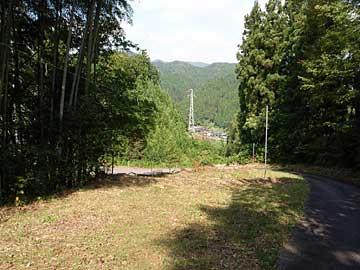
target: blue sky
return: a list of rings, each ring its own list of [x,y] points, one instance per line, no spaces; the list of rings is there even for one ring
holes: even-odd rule
[[[147,50],[152,60],[159,59],[166,61],[180,60],[191,61],[199,61],[208,63],[217,62],[236,62],[237,45],[241,42],[244,22],[244,16],[250,12],[255,0],[133,0],[132,5],[134,10],[133,25],[125,25],[124,27],[128,38],[139,45],[143,49]],[[267,0],[259,0],[259,3],[263,6]]]

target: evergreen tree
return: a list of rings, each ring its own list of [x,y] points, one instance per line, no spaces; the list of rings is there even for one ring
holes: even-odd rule
[[[273,160],[284,162],[301,162],[353,167],[359,166],[359,84],[357,79],[359,75],[359,47],[356,41],[359,35],[356,30],[359,26],[359,7],[356,1],[339,1],[305,0],[299,1],[287,0],[283,6],[280,1],[269,1],[263,13],[256,2],[252,11],[246,18],[244,38],[239,52],[238,77],[240,81],[239,94],[240,98],[240,112],[238,121],[240,140],[242,148],[254,141],[260,142],[264,132],[263,112],[265,105],[270,105],[270,135],[269,142]]]
[[[239,63],[237,71],[238,77],[240,81],[239,93],[240,101],[240,113],[239,118],[240,138],[243,144],[252,143],[260,143],[263,139],[262,135],[264,126],[265,107],[268,105],[272,109],[276,109],[274,107],[282,78],[280,72],[281,61],[284,53],[282,43],[284,32],[284,24],[285,18],[281,1],[271,0],[267,3],[265,12],[261,11],[258,3],[256,2],[249,16],[245,17],[245,29],[243,41],[238,56]]]

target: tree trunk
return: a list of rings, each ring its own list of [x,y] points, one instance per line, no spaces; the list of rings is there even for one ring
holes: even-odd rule
[[[38,39],[38,86],[39,104],[39,108],[40,130],[40,144],[42,148],[44,146],[45,130],[44,107],[44,94],[45,96],[44,89],[44,62],[43,58],[44,52],[44,41],[45,37],[44,32],[44,26],[43,28],[44,20],[43,11],[45,8],[46,4],[44,0],[41,3],[42,8],[41,9],[42,11],[38,13],[40,28]]]
[[[5,186],[6,168],[6,164],[5,166],[6,161],[7,151],[8,151],[7,146],[7,122],[8,120],[7,111],[8,103],[7,105],[8,87],[8,78],[9,70],[7,66],[5,70],[4,92],[4,96],[3,101],[4,101],[3,108],[3,120],[2,141],[2,150],[3,158],[2,156],[3,164],[2,169],[3,169],[1,177],[0,186],[0,202],[2,202],[2,190],[4,184]],[[8,57],[7,56],[6,59],[6,63],[8,59]]]
[[[79,57],[78,62],[76,67],[70,96],[69,105],[71,107],[76,104],[80,79],[83,60],[84,59],[85,49],[86,40],[88,39],[89,30],[93,20],[93,14],[95,2],[95,0],[91,0],[91,1],[89,5],[86,24],[84,30],[83,36],[80,48]]]
[[[72,32],[74,16],[74,8],[75,7],[71,6],[70,14],[69,27],[67,38],[66,49],[65,61],[64,66],[62,81],[61,88],[60,107],[59,114],[59,138],[58,142],[59,148],[59,153],[60,157],[62,155],[62,151],[63,125],[64,107],[66,90],[67,72],[70,55],[71,44]]]
[[[9,68],[8,64],[10,43],[10,34],[12,14],[12,7],[13,1],[10,1],[8,9],[2,6],[2,31],[1,43],[2,47],[0,55],[0,65],[1,63],[0,72],[0,94],[2,98],[0,99],[2,118],[2,143],[1,147],[2,157],[2,169],[0,173],[0,204],[3,200],[3,188],[5,184],[6,171],[6,167],[7,143],[7,111],[8,103],[7,105],[8,87],[8,80]]]
[[[2,113],[3,100],[4,96],[4,85],[5,77],[7,62],[7,56],[9,48],[8,37],[9,33],[9,29],[8,25],[10,9],[10,7],[8,11],[5,5],[7,5],[5,3],[1,3],[1,38],[0,49],[1,47],[0,54],[0,113]],[[12,1],[10,1],[10,6],[12,3]]]
[[[56,16],[55,37],[55,42],[53,52],[53,66],[52,83],[50,97],[50,129],[48,133],[48,137],[47,139],[49,144],[49,141],[53,133],[54,121],[54,101],[57,91],[57,80],[58,68],[59,46],[60,35],[59,31],[60,25],[59,18],[61,18],[61,13],[60,1],[56,0]]]
[[[91,80],[91,63],[93,62],[94,58],[95,43],[97,39],[98,26],[99,22],[101,7],[101,0],[97,1],[97,6],[96,8],[94,24],[91,28],[89,36],[88,44],[87,61],[87,71],[85,85],[85,95],[88,93]]]
[[[95,16],[94,30],[94,34],[92,46],[91,61],[93,64],[93,74],[94,72],[93,78],[93,82],[95,88],[96,84],[96,53],[98,49],[98,41],[97,43],[99,26],[101,7],[102,9],[102,0],[99,0],[98,3]]]
[[[61,124],[63,120],[64,110],[65,92],[67,76],[68,62],[69,62],[71,45],[72,32],[74,15],[74,7],[71,7],[70,16],[69,27],[67,39],[66,48],[66,52],[64,68],[62,80],[61,90],[60,107],[59,116],[60,124]]]
[[[44,144],[44,128],[45,130],[44,123],[45,125],[44,116],[44,67],[42,55],[43,55],[43,51],[42,44],[39,44],[39,76],[38,74],[39,78],[38,85],[39,83],[38,89],[40,98],[39,101],[39,109],[40,117],[39,115],[40,121],[40,143],[42,147]]]
[[[16,158],[17,170],[18,175],[23,175],[25,172],[25,168],[21,164],[21,159],[23,152],[23,131],[22,126],[24,122],[21,103],[22,105],[23,95],[21,82],[20,69],[20,58],[18,44],[17,44],[21,38],[16,27],[16,22],[14,12],[12,12],[12,37],[14,41],[13,44],[13,60],[14,66],[13,70],[14,76],[14,85],[13,89],[14,89],[13,99],[15,119],[14,118],[15,124],[11,125],[13,126],[14,141],[14,145],[16,145],[16,150],[15,154]],[[17,165],[20,164],[20,166]]]

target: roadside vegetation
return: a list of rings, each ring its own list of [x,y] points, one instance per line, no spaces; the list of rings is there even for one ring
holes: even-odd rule
[[[297,164],[295,165],[279,165],[280,168],[287,171],[297,173],[306,173],[329,177],[338,181],[341,181],[346,183],[350,183],[355,185],[360,186],[360,173],[356,170],[348,169],[333,167],[327,168],[325,167]],[[272,164],[271,168],[276,168],[277,166]]]
[[[172,141],[168,141],[169,137],[163,138],[163,140],[149,141],[144,151],[144,155],[140,158],[134,159],[127,159],[129,158],[119,156],[115,158],[115,165],[125,166],[148,167],[155,167],[184,168],[189,168],[210,165],[223,164],[227,164],[231,163],[233,157],[226,157],[225,152],[226,146],[226,142],[220,141],[209,141],[203,140],[203,141],[191,138],[187,133],[185,135],[183,143],[175,144],[176,140]],[[110,157],[107,157],[108,162],[107,165],[110,166]]]
[[[56,197],[19,208],[0,208],[0,269],[43,269],[47,268],[66,269],[237,269],[274,269],[279,251],[283,243],[287,241],[291,229],[301,217],[309,186],[300,177],[287,173],[269,171],[268,178],[264,179],[262,170],[246,167],[204,167],[194,171],[184,171],[178,174],[159,178],[116,175],[99,179],[88,187]]]
[[[248,152],[254,142],[258,147],[264,145],[265,109],[269,105],[269,157],[273,163],[295,164],[301,163],[329,167],[340,167],[358,170],[360,165],[360,89],[359,78],[360,74],[359,25],[360,8],[358,1],[292,0],[269,0],[263,10],[256,0],[252,11],[245,18],[245,28],[238,54],[237,76],[239,80],[240,111],[233,122],[230,133],[231,145],[229,154]]]

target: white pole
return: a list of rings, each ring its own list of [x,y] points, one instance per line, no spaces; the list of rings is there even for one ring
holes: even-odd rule
[[[253,156],[252,154],[253,158],[253,162],[255,162],[255,143],[253,143]]]
[[[189,132],[194,131],[194,125],[195,127],[194,118],[194,108],[193,97],[194,99],[193,89],[190,89],[190,102],[189,115],[189,119],[188,128]]]
[[[192,112],[191,101],[191,89],[190,91],[190,95],[189,110],[188,125],[188,130],[190,133],[191,129],[191,117],[192,113],[191,110]]]
[[[264,177],[266,177],[267,169],[267,151],[268,135],[268,106],[266,106],[266,122],[265,139],[265,166]]]
[[[192,115],[191,116],[192,124],[191,122],[192,129],[193,129],[195,125],[194,118],[194,92],[192,88],[191,90],[191,109],[192,107],[191,111]]]

